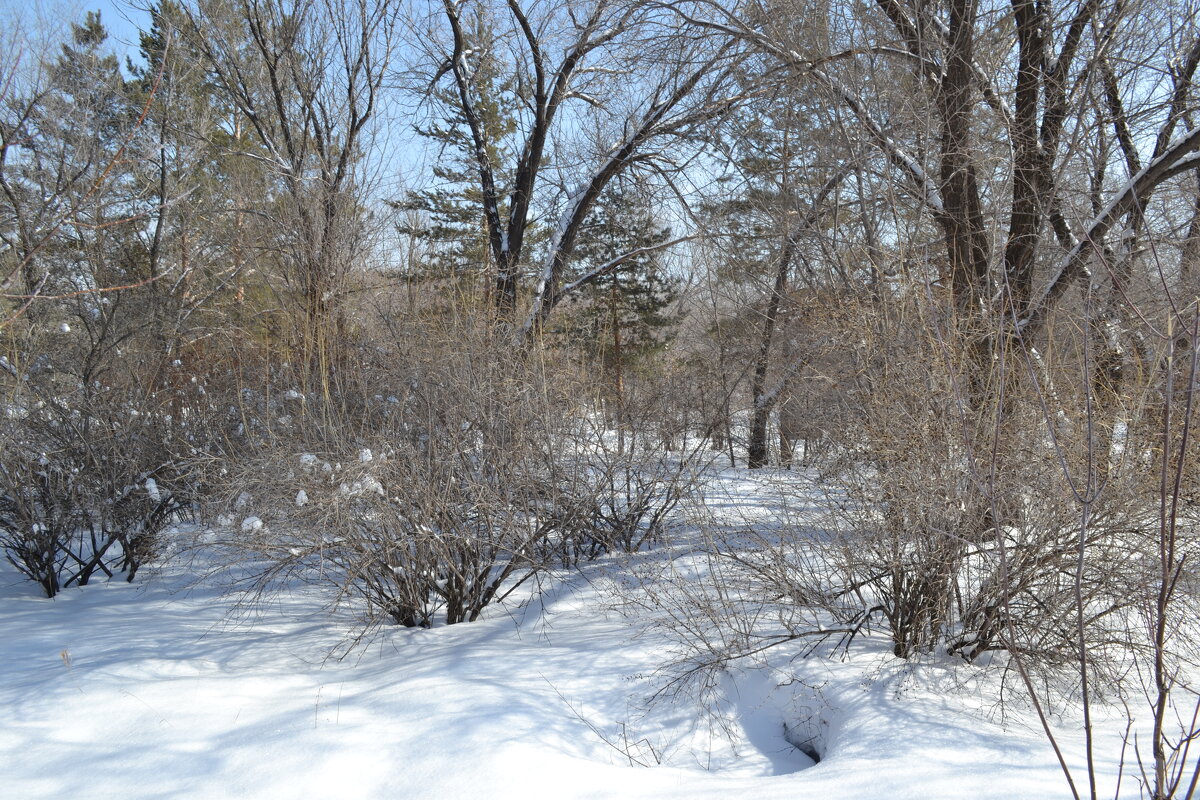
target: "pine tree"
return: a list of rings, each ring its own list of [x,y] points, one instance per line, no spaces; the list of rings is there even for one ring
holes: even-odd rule
[[[114,365],[141,330],[143,320],[127,309],[129,293],[122,289],[139,280],[139,233],[145,224],[146,204],[133,173],[137,158],[138,110],[129,93],[118,59],[107,47],[107,33],[97,12],[89,12],[82,21],[71,26],[70,38],[43,65],[44,82],[36,99],[24,103],[24,122],[3,166],[4,216],[15,219],[18,235],[12,243],[21,260],[26,306],[18,315],[25,321],[10,353],[18,363],[37,364],[46,391],[54,394],[77,389],[89,396],[101,382],[119,374]]]
[[[430,170],[434,181],[430,187],[410,192],[394,205],[398,209],[417,212],[416,220],[400,226],[400,231],[424,243],[425,256],[421,263],[410,265],[411,277],[420,280],[467,280],[490,289],[493,265],[471,134],[453,88],[440,86],[431,93],[432,100],[445,114],[427,127],[415,126],[417,134],[435,144],[437,160]],[[508,69],[499,54],[486,9],[475,9],[470,21],[473,102],[487,132],[489,160],[497,169],[501,216],[506,216],[512,187],[512,173],[501,168],[516,162],[517,109],[522,93],[512,70]]]
[[[820,115],[807,113],[800,103],[772,98],[755,106],[755,112],[739,118],[723,134],[724,149],[731,154],[733,171],[722,179],[725,184],[737,181],[737,189],[704,209],[722,243],[721,278],[750,291],[750,328],[757,328],[743,350],[753,365],[750,388],[751,420],[747,458],[750,468],[766,466],[768,459],[767,435],[770,416],[788,380],[786,368],[772,388],[766,384],[778,346],[779,329],[787,324],[788,299],[806,231],[821,224],[817,208],[846,175],[843,167],[823,171],[820,148],[829,149],[830,137],[823,135]]]
[[[678,316],[669,312],[678,295],[678,281],[667,274],[657,251],[628,259],[586,286],[570,303],[558,328],[568,342],[600,366],[617,396],[622,396],[624,376],[669,344]],[[584,275],[627,253],[659,245],[670,240],[671,230],[656,220],[647,198],[633,188],[615,185],[602,195],[584,224],[574,263],[574,277]]]
[[[108,36],[98,12],[88,12],[83,22],[72,24],[70,41],[62,44],[57,57],[47,68],[49,89],[45,101],[36,107],[26,141],[26,156],[20,160],[20,186],[26,191],[24,213],[38,217],[48,240],[34,244],[26,263],[26,293],[58,294],[95,289],[126,281],[128,261],[120,243],[127,239],[138,211],[127,159],[117,158],[137,118],[127,93],[118,59],[105,46]]]
[[[140,33],[140,63],[128,63],[130,92],[148,113],[138,140],[141,151],[134,167],[142,192],[151,204],[144,214],[151,224],[144,226],[145,270],[157,295],[173,287],[182,295],[173,299],[211,314],[234,315],[238,328],[253,330],[264,325],[261,309],[238,314],[238,305],[248,295],[268,298],[273,272],[271,250],[258,245],[265,235],[263,219],[271,217],[279,194],[278,180],[271,174],[263,145],[247,134],[245,122],[203,68],[204,61],[186,13],[175,0],[160,0],[151,11],[149,29]],[[236,20],[229,19],[228,28],[237,31]],[[259,213],[246,211],[253,205]]]

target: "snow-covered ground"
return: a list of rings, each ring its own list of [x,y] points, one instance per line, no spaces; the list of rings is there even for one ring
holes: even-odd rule
[[[1018,708],[999,722],[992,682],[953,662],[909,666],[867,646],[842,659],[786,660],[734,670],[703,704],[687,692],[649,705],[644,700],[663,684],[667,641],[637,617],[616,612],[622,566],[614,558],[550,580],[538,601],[496,608],[481,622],[426,630],[384,629],[340,659],[355,624],[349,614],[330,616],[311,590],[278,597],[251,614],[231,614],[231,600],[216,580],[194,581],[195,565],[169,560],[131,585],[115,582],[70,590],[48,601],[6,565],[0,573],[0,709],[0,798],[586,798],[963,798],[1062,798],[1070,794],[1047,741]],[[1118,743],[1110,735],[1101,744],[1105,773],[1115,776]],[[1081,738],[1062,720],[1067,757],[1080,764]],[[818,764],[788,741],[816,750]]]

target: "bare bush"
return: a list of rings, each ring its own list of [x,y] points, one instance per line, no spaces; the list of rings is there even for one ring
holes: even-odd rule
[[[695,492],[695,472],[702,467],[700,450],[674,450],[671,436],[662,436],[653,421],[663,411],[654,404],[635,408],[636,402],[626,402],[620,424],[623,430],[611,430],[591,417],[584,417],[577,423],[573,443],[558,456],[569,468],[570,482],[555,488],[555,514],[559,534],[548,543],[553,556],[568,566],[611,552],[633,553],[660,542],[679,505]]]
[[[218,482],[240,517],[231,517],[233,555],[255,560],[254,586],[264,592],[293,580],[332,582],[339,598],[364,603],[369,618],[412,627],[474,621],[489,604],[504,599],[545,568],[615,548],[636,549],[656,537],[683,490],[685,469],[676,458],[664,473],[642,472],[643,447],[618,456],[603,440],[612,433],[591,428],[570,366],[547,363],[548,354],[516,353],[488,326],[436,317],[422,321],[385,319],[394,338],[388,348],[363,347],[357,374],[341,374],[340,407],[322,409],[320,397],[276,389],[273,404],[260,393],[254,430],[270,432],[242,463]]]
[[[9,559],[23,575],[38,583],[49,598],[68,586],[87,584],[98,572],[110,577],[121,571],[131,582],[142,565],[161,552],[163,530],[191,507],[191,492],[182,468],[177,460],[177,430],[162,408],[150,407],[110,387],[111,391],[81,403],[31,392],[24,396],[27,405],[11,405],[0,441],[0,543]]]
[[[1035,392],[1010,399],[1003,429],[995,430],[995,418],[964,399],[971,356],[946,345],[962,338],[946,328],[927,299],[896,298],[847,300],[822,316],[831,342],[850,343],[820,357],[845,393],[835,425],[830,425],[826,447],[809,472],[763,479],[774,504],[767,518],[713,517],[706,521],[703,566],[679,597],[662,603],[675,609],[672,627],[690,640],[690,664],[711,667],[794,642],[848,644],[873,629],[890,638],[893,655],[907,659],[940,652],[983,664],[995,653],[1019,654],[1028,671],[1068,675],[1079,657],[1078,614],[1084,608],[1088,650],[1097,687],[1115,688],[1131,648],[1146,639],[1130,631],[1151,583],[1147,544],[1156,496],[1145,480],[1145,444],[1125,439],[1126,454],[1109,463],[1106,491],[1089,502],[1086,534],[1080,542],[1080,509],[1062,464],[1083,459],[1092,430],[1065,381],[1056,401],[1053,431],[1047,431]]]

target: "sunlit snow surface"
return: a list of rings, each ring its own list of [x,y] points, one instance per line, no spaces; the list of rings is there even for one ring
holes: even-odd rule
[[[480,623],[415,631],[389,627],[338,660],[354,624],[350,609],[330,617],[311,590],[275,598],[252,614],[234,613],[218,578],[195,581],[196,561],[170,560],[131,585],[115,582],[74,589],[48,601],[6,565],[0,572],[0,709],[0,798],[752,798],[922,798],[1062,798],[1069,792],[1048,746],[1022,710],[1000,726],[991,684],[948,662],[911,668],[870,644],[843,660],[779,658],[723,675],[703,708],[690,693],[646,705],[645,698],[662,686],[667,642],[636,618],[613,611],[621,567],[615,559],[588,565],[582,574],[551,576],[539,601],[499,607]],[[752,504],[755,483],[728,472],[722,485],[730,503]],[[1103,739],[1104,770],[1111,780],[1119,746],[1112,733]],[[1082,763],[1080,738],[1062,721],[1068,757]],[[822,759],[816,765],[792,743],[810,743]]]

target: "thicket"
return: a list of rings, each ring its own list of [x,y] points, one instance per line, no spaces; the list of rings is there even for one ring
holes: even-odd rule
[[[812,653],[882,635],[898,659],[947,656],[1010,670],[1040,709],[1055,676],[1089,715],[1095,693],[1148,703],[1154,723],[1143,778],[1153,797],[1191,793],[1195,598],[1197,313],[1200,134],[1193,121],[1200,42],[1190,6],[1106,2],[879,2],[865,7],[803,2],[444,3],[419,10],[382,0],[162,1],[153,5],[135,57],[122,64],[95,13],[42,41],[15,23],[5,29],[12,58],[0,66],[0,547],[46,593],[137,570],[175,544],[166,532],[183,519],[203,519],[257,591],[316,580],[377,619],[411,627],[470,621],[544,572],[660,542],[676,519],[704,519],[697,475],[708,461],[779,470],[779,513],[740,527],[713,514],[701,528],[706,575],[655,601],[686,635],[688,676],[799,641]],[[438,165],[400,189],[392,180],[402,127],[436,152]]]

